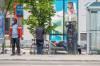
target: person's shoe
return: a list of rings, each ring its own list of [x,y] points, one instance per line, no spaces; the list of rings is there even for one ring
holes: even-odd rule
[[[20,56],[22,55],[18,53],[17,55]]]
[[[11,54],[11,56],[14,56],[16,54]]]

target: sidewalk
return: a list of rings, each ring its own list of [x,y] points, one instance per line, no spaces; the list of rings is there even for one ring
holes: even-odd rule
[[[62,55],[64,54],[60,55],[62,54],[58,55],[39,55],[35,54],[31,55],[29,54],[29,50],[25,49],[21,49],[23,53],[24,52],[27,53],[20,56],[16,56],[18,55],[13,56],[9,55],[11,54],[11,50],[12,49],[8,48],[9,52],[8,50],[7,54],[0,54],[0,61],[3,60],[20,60],[24,61],[27,60],[25,61],[30,60],[28,61],[33,60],[37,60],[35,61],[41,60],[39,61],[45,60],[46,62],[46,60],[50,61],[54,60],[52,61],[68,61],[66,60],[71,61],[100,61],[100,55],[88,55],[85,53],[81,53],[85,55],[70,55],[66,54]]]
[[[27,61],[31,61],[32,60],[39,61],[37,60],[42,61],[43,60],[44,61],[48,60],[49,61],[53,61],[51,60],[56,61],[100,61],[100,55],[33,55],[25,54],[20,56],[14,55],[16,56],[10,56],[10,54],[4,54],[0,55],[0,60],[14,60]]]

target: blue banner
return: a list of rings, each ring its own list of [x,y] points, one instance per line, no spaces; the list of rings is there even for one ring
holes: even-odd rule
[[[4,15],[2,14],[0,14],[0,38],[4,38]]]

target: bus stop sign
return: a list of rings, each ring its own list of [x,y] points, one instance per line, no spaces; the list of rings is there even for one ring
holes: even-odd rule
[[[23,17],[23,5],[19,4],[16,6],[16,13],[17,17]]]

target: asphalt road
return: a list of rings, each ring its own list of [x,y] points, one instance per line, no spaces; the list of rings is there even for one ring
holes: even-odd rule
[[[77,61],[73,60],[75,61],[70,60],[72,61],[66,60],[55,60],[57,61],[53,60],[0,60],[0,66],[100,66],[100,61],[83,61],[75,60]]]

